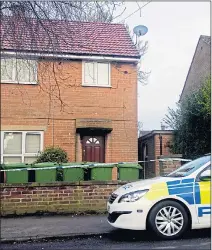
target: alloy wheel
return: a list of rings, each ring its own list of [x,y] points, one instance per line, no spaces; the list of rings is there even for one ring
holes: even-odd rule
[[[182,228],[184,224],[184,220],[183,215],[179,209],[175,207],[171,206],[167,206],[160,209],[155,218],[155,223],[158,231],[162,234],[166,236],[173,236],[179,233]]]

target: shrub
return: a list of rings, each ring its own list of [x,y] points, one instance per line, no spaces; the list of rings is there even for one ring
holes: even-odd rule
[[[173,141],[171,147],[172,153],[179,153],[183,154],[183,157],[188,158],[194,159],[204,154],[211,152],[211,78],[207,77],[202,87],[195,92],[191,92],[186,99],[178,103],[176,110],[169,108],[169,112],[164,121],[174,130],[174,134]]]
[[[51,162],[64,163],[68,162],[67,152],[59,147],[48,147],[38,156],[38,160],[37,158],[36,163]]]

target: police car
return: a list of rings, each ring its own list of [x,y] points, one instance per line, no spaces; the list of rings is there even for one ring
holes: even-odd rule
[[[144,230],[148,229],[164,239],[173,239],[179,237],[188,229],[193,229],[210,228],[211,202],[210,203],[211,177],[211,155],[207,155],[187,163],[168,175],[163,177],[159,177],[130,183],[122,186],[112,193],[107,203],[108,217],[108,221],[113,227],[125,229],[138,230]]]

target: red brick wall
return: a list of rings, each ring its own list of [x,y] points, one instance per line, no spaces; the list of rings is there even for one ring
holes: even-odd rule
[[[7,127],[12,125],[21,130],[28,130],[29,126],[41,126],[45,127],[44,146],[57,145],[63,148],[68,152],[69,160],[76,161],[76,119],[84,118],[99,119],[108,119],[112,120],[113,131],[108,139],[108,148],[106,148],[106,162],[113,161],[133,161],[137,160],[137,78],[136,65],[121,63],[112,64],[111,73],[111,78],[112,88],[82,87],[82,65],[81,61],[58,62],[53,63],[48,61],[44,61],[39,63],[38,85],[1,84],[1,122],[3,127]],[[54,117],[54,130],[53,127],[53,119]],[[59,85],[60,94],[58,90]]]
[[[158,156],[160,156],[160,143],[159,134],[154,134],[150,136],[143,139],[141,137],[139,140],[140,154],[142,154],[142,144],[147,144],[148,148],[148,160],[154,160],[158,159]],[[160,170],[159,165],[159,161],[155,161],[157,162],[147,162],[146,165],[146,178],[154,177],[155,176],[159,175]],[[165,134],[161,133],[162,137],[162,155],[165,156],[170,156],[171,154],[169,146],[168,148],[168,143],[172,140],[173,136],[172,134]],[[140,155],[139,158],[140,160],[144,160]]]
[[[163,156],[167,156],[171,154],[170,149],[167,145],[168,145],[168,142],[172,140],[173,136],[172,134],[161,134],[162,138],[162,154]],[[160,154],[160,143],[159,134],[155,134],[157,135],[154,135],[155,147],[155,159],[157,159]],[[159,175],[160,170],[159,167],[159,162],[157,162],[159,161],[155,162],[155,169],[156,175]]]
[[[112,182],[91,182],[71,183],[65,183],[39,184],[29,184],[21,185],[3,184],[1,188],[1,216],[19,214],[30,214],[38,212],[70,213],[83,212],[88,212],[92,211],[97,212],[106,212],[106,203],[111,193],[115,190],[126,182],[110,181]]]
[[[182,165],[180,161],[161,161],[159,162],[160,170],[160,175],[166,175],[174,171]],[[163,158],[162,156],[161,158]]]

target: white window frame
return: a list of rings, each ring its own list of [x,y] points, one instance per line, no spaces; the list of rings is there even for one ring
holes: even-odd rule
[[[38,60],[36,59],[21,58],[7,57],[1,57],[1,59],[9,59],[20,60],[24,60],[35,61],[36,63],[36,68],[37,66],[36,73],[36,81],[28,82],[26,82],[15,80],[16,76],[16,68],[14,67],[13,66],[12,75],[13,80],[9,79],[5,80],[1,79],[1,83],[6,83],[21,84],[35,85],[38,84]]]
[[[87,61],[82,61],[82,86],[85,87],[104,87],[102,88],[109,87],[110,89],[111,85],[111,63],[107,61],[106,62],[104,61],[95,61],[85,60]],[[103,63],[108,64],[109,68],[108,75],[108,79],[109,81],[108,85],[99,85],[98,82],[98,63]],[[95,67],[96,77],[95,75],[96,79],[96,84],[85,84],[85,63],[94,63]]]
[[[9,131],[1,131],[1,163],[3,163],[3,157],[21,157],[22,161],[20,162],[24,163],[24,158],[27,157],[36,157],[38,156],[38,152],[36,153],[25,153],[25,149],[26,135],[27,133],[32,134],[39,134],[40,136],[40,151],[43,151],[44,139],[44,132],[42,131],[21,131],[17,130],[15,131],[11,131],[7,130]],[[4,133],[22,133],[22,153],[20,154],[4,154]]]

